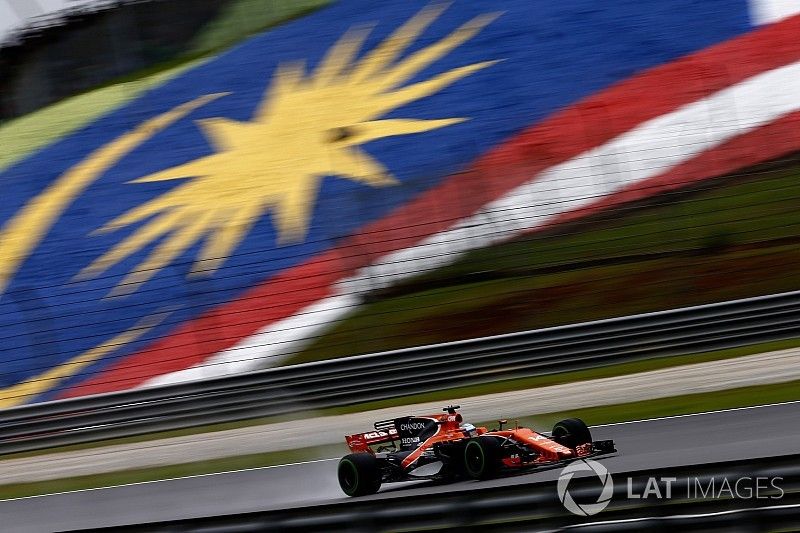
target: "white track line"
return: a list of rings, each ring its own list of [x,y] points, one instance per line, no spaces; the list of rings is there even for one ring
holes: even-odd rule
[[[193,475],[115,485],[59,492],[0,500],[0,503],[10,501],[24,500],[36,498],[94,491],[149,484],[189,479],[256,471],[332,461],[339,461],[337,457],[266,466],[219,472]],[[597,425],[589,426],[593,428],[642,423],[679,418],[709,415],[735,411],[774,407],[786,405],[800,404],[800,400],[725,409],[713,411],[661,417]]]
[[[795,404],[800,404],[800,400],[795,400],[793,401],[789,401],[769,404],[722,409],[719,410],[668,416],[621,422],[594,425],[589,427],[605,427],[655,421],[674,419],[729,412],[754,409],[765,407],[770,407]]]

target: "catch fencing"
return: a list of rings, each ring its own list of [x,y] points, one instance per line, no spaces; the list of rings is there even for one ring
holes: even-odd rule
[[[0,412],[0,453],[11,453],[190,427],[279,415],[387,399],[483,383],[562,372],[648,358],[691,353],[796,337],[800,334],[800,291],[780,294],[451,343],[274,368],[248,374],[16,407]]]

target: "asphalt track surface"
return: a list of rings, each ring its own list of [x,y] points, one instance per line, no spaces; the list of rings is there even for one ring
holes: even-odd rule
[[[0,501],[0,514],[3,531],[26,532],[48,532],[245,512],[310,505],[316,503],[348,502],[340,491],[336,478],[336,459],[318,461],[249,470],[10,500]],[[783,404],[723,411],[703,414],[598,426],[592,429],[594,439],[615,439],[620,453],[602,460],[611,473],[644,469],[717,462],[796,453],[800,450],[800,401]],[[400,495],[469,490],[479,483],[484,487],[526,483],[556,479],[559,469],[481,482],[468,481],[447,485],[435,485],[425,482],[390,484],[370,498],[390,500]]]

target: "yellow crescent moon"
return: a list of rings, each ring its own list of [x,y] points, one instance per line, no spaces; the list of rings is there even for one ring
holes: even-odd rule
[[[82,161],[63,174],[41,193],[28,202],[18,213],[7,222],[0,232],[0,296],[20,267],[72,202],[103,173],[114,165],[124,156],[157,133],[196,109],[228,93],[217,93],[199,97],[174,108],[141,124],[133,130],[126,133],[91,153]]]
[[[12,407],[26,403],[36,396],[55,387],[65,379],[73,376],[94,362],[107,355],[119,350],[128,344],[140,338],[162,322],[172,311],[164,311],[155,315],[144,318],[129,329],[70,359],[41,373],[15,385],[0,390],[0,409]]]

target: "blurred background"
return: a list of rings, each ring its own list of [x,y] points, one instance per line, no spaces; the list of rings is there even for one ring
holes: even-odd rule
[[[773,0],[572,1],[555,4],[530,0],[378,3],[365,0],[0,0],[0,372],[0,448],[10,454],[74,451],[72,445],[116,454],[122,442],[163,442],[162,454],[128,450],[124,467],[92,467],[93,459],[67,476],[20,461],[0,488],[5,497],[323,458],[342,452],[339,428],[370,426],[374,409],[432,407],[459,397],[478,422],[509,415],[543,426],[574,412],[596,425],[798,400],[797,312],[800,266],[800,2]],[[712,421],[720,433],[697,458],[742,439],[728,419]],[[289,420],[316,419],[336,437],[306,439]],[[252,444],[256,430],[291,435],[281,444]],[[197,444],[204,434],[233,431],[226,445]],[[734,461],[753,459],[742,443],[716,459]],[[798,420],[793,407],[754,420]],[[773,455],[790,452],[788,429]],[[485,397],[517,391],[518,401]],[[259,510],[253,502],[222,512]]]

